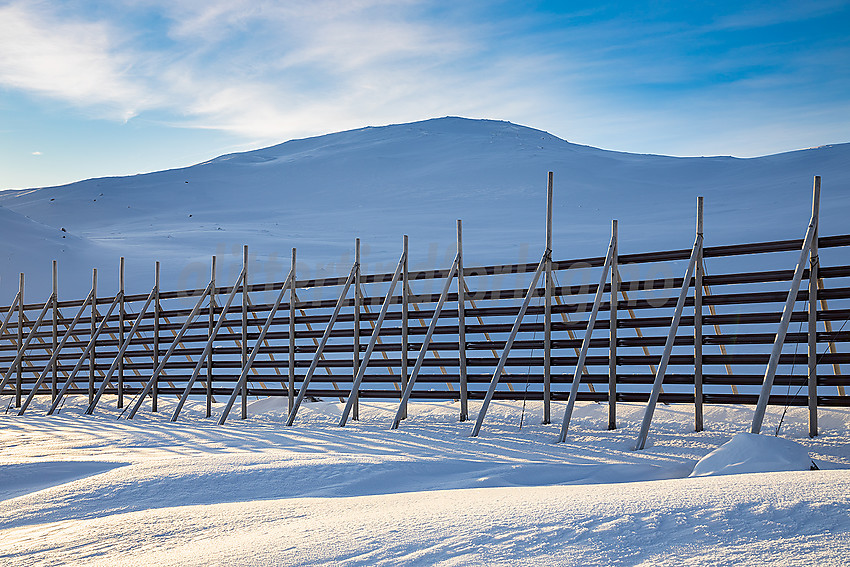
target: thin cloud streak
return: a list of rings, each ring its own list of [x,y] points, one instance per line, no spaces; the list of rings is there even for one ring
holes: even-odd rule
[[[13,5],[0,8],[0,85],[30,91],[78,105],[100,107],[107,118],[128,120],[144,109],[154,106],[156,102],[146,88],[127,76],[136,59],[123,53],[113,40],[114,35],[109,27],[103,23],[81,22],[63,22],[29,10],[27,4]]]
[[[466,39],[469,33],[449,26],[406,21],[396,5],[388,14],[374,13],[387,2],[362,2],[355,5],[325,1],[300,10],[271,4],[182,4],[166,13],[173,23],[166,33],[178,42],[170,54],[146,50],[109,40],[127,34],[105,22],[72,21],[64,24],[44,13],[44,5],[18,4],[5,8],[2,15],[9,32],[1,46],[9,56],[0,61],[0,80],[7,86],[31,91],[81,107],[103,111],[103,116],[114,120],[116,109],[123,120],[149,108],[167,109],[176,115],[176,125],[223,129],[246,137],[276,140],[288,134],[324,132],[328,124],[354,126],[367,121],[397,120],[441,114],[448,107],[467,114],[483,107],[478,101],[492,99],[483,88],[497,92],[514,91],[515,73],[499,81],[492,78],[493,64],[507,71],[516,71],[516,65],[496,61],[476,71],[462,63],[476,57],[480,48]],[[240,35],[248,27],[263,43]],[[278,44],[264,42],[272,35],[280,35]],[[241,37],[235,43],[229,38],[234,32]],[[524,61],[522,67],[534,67],[533,61]]]
[[[486,17],[486,3],[447,8],[431,2],[375,0],[343,1],[126,1],[106,11],[75,12],[72,4],[13,2],[0,10],[0,85],[49,97],[110,120],[130,120],[149,111],[158,122],[176,127],[221,130],[258,144],[364,126],[414,120],[450,114],[505,119],[539,127],[577,142],[619,149],[665,153],[763,153],[793,148],[795,136],[812,131],[789,119],[783,136],[757,140],[759,127],[742,130],[738,123],[752,124],[755,117],[774,122],[793,108],[812,118],[821,104],[848,84],[846,73],[831,76],[829,91],[811,91],[812,67],[828,72],[830,58],[819,52],[789,52],[767,42],[708,51],[701,46],[718,43],[717,34],[784,23],[803,17],[797,4],[783,4],[774,11],[745,9],[716,18],[706,10],[691,22],[677,21],[675,13],[654,19],[638,8],[622,15],[599,9],[553,16],[540,13]],[[806,17],[829,15],[841,5],[820,1]],[[146,18],[158,24],[137,30],[132,23]],[[828,55],[842,52],[847,46],[836,45]],[[821,116],[827,132],[831,117]],[[544,25],[553,18],[564,25]]]

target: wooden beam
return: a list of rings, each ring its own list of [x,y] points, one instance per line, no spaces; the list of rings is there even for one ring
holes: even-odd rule
[[[246,394],[248,387],[247,376],[258,353],[263,344],[266,335],[274,320],[274,316],[278,310],[287,291],[291,291],[292,288],[288,285],[284,285],[281,289],[279,294],[253,347],[243,367],[240,375],[222,414],[219,421],[219,425],[223,425],[227,418],[235,402],[237,396],[241,391],[243,402],[243,407],[242,418],[247,419]],[[286,282],[288,284],[294,276],[291,270]],[[244,268],[245,272],[243,278],[247,277],[247,261]],[[243,280],[243,290],[247,288],[246,279]],[[243,344],[246,344],[247,337],[246,335]]]
[[[296,340],[296,304],[297,300],[296,287],[296,248],[293,247],[291,251],[291,267],[292,277],[290,281],[289,336],[288,385],[288,412],[291,413],[295,402]]]
[[[214,331],[217,327],[216,314],[217,305],[216,296],[216,269],[217,259],[214,254],[211,259],[211,287],[209,295],[209,299],[208,336],[215,337]],[[213,348],[210,348],[207,355],[205,390],[205,417],[209,418],[212,412],[213,394],[214,358]],[[229,295],[233,296],[238,285],[238,281]],[[225,317],[223,312],[219,317],[218,321],[224,322]],[[175,411],[175,417],[179,412]]]
[[[619,285],[618,254],[618,220],[612,220],[611,229],[611,240],[613,245],[610,274],[610,309],[609,332],[608,405],[608,430],[616,429],[617,378],[617,320]]]
[[[818,220],[816,208],[819,202],[820,182],[820,177],[816,175],[814,184],[813,199],[813,213],[800,251],[800,255],[795,270],[795,274],[786,301],[774,343],[765,373],[761,391],[752,422],[751,432],[756,434],[760,432],[769,398],[786,333],[797,297],[806,261],[809,257],[814,237],[816,233]]]
[[[459,421],[464,422],[468,420],[468,399],[466,337],[465,307],[466,299],[463,269],[463,254],[462,221],[457,219],[457,233],[456,270],[458,282],[457,286],[458,292],[458,345],[460,365],[460,408]],[[407,406],[405,402],[402,418],[406,417]],[[437,315],[435,310],[435,314],[432,324],[436,324]]]
[[[545,253],[538,265],[524,299],[496,368],[491,379],[489,387],[480,410],[471,437],[477,437],[479,433],[488,408],[497,387],[509,353],[513,343],[519,330],[520,325],[536,288],[537,283],[545,267],[546,259]]]
[[[683,278],[683,282],[669,329],[663,353],[656,372],[651,393],[644,414],[635,449],[640,450],[644,449],[653,415],[661,390],[667,366],[669,362],[685,302],[695,268],[698,252],[702,247],[702,234],[696,236],[689,263]]]
[[[341,427],[345,426],[350,413],[355,405],[358,397],[358,391],[379,335],[385,317],[393,298],[392,294],[400,278],[403,267],[404,255],[402,254],[392,279],[386,296],[384,300],[373,332],[358,371],[353,381],[351,391],[349,397],[343,410],[339,425]]]
[[[818,289],[817,285],[819,264],[818,249],[818,239],[820,184],[820,177],[816,176],[814,182],[812,208],[812,217],[814,221],[814,234],[811,243],[808,286],[808,402],[808,414],[809,436],[814,437],[818,435],[818,416],[817,412],[818,400],[818,392],[817,387],[818,381],[817,324],[817,307]]]
[[[24,273],[20,273],[19,278],[19,290],[20,300],[18,306],[18,310],[17,345],[19,349],[19,354],[16,371],[15,398],[15,407],[19,408],[21,405],[22,389],[23,355],[26,347],[22,347],[23,343],[24,309]],[[2,387],[0,387],[0,392],[2,392]]]
[[[360,322],[362,298],[361,287],[361,270],[360,239],[356,237],[355,244],[355,265],[354,296],[353,348],[352,381],[354,382],[359,373],[360,359]],[[359,401],[357,395],[352,387],[348,398],[352,401],[353,417],[354,421],[359,419]]]
[[[335,322],[344,304],[347,293],[356,278],[356,272],[359,267],[357,262],[355,262],[341,292],[330,320],[323,333],[321,340],[318,344],[309,368],[304,378],[299,392],[289,413],[286,425],[291,426],[294,422],[298,409],[303,401],[313,375],[318,365],[319,360],[323,358],[323,351],[330,337]]]
[[[407,388],[409,376],[408,367],[409,333],[409,323],[408,319],[409,309],[409,261],[408,234],[403,235],[403,254],[404,258],[402,284],[401,342],[401,392],[403,393]],[[400,419],[407,419],[406,407]],[[464,401],[461,401],[461,414],[463,414]]]
[[[577,399],[582,373],[585,367],[587,352],[590,346],[592,335],[604,292],[604,285],[608,277],[608,272],[612,264],[616,245],[616,234],[612,234],[598,286],[597,285],[593,306],[586,326],[585,335],[583,339],[580,353],[576,364],[567,405],[565,410],[558,442],[565,441],[574,406]]]
[[[124,278],[125,270],[125,258],[122,256],[119,263],[119,293],[121,297],[119,308],[119,334],[118,343],[121,354],[117,357],[118,361],[118,395],[117,406],[120,410],[124,407],[124,366],[123,351],[127,349],[123,349],[125,338],[125,303],[124,299],[125,287],[125,282]]]
[[[217,322],[214,327],[210,332],[203,351],[200,355],[192,374],[184,389],[179,401],[171,417],[171,422],[176,422],[181,411],[187,399],[205,361],[211,354],[216,337],[226,318],[228,312],[235,298],[237,289],[244,282],[245,272],[244,267],[238,277],[231,291],[228,295]],[[208,379],[207,389],[207,409],[210,410],[210,402],[212,390]],[[210,294],[214,286],[214,278],[210,285]]]
[[[53,259],[52,266],[52,286],[54,297],[52,307],[53,312],[52,321],[52,352],[55,353],[59,350],[58,343],[58,317],[59,313],[58,308],[58,262]],[[58,359],[53,364],[52,370],[51,389],[51,400],[54,400],[57,394],[58,382]]]
[[[700,432],[704,429],[703,392],[703,363],[702,359],[703,349],[702,311],[703,305],[703,238],[704,233],[703,208],[703,197],[699,195],[697,205],[697,227],[696,231],[699,243],[695,268],[694,303],[694,361],[695,431]]]
[[[152,365],[154,369],[158,368],[160,364],[159,359],[160,326],[160,315],[161,311],[160,298],[160,262],[156,260],[155,265],[154,305],[153,339],[152,352]],[[151,387],[152,399],[152,411],[157,413],[158,407],[158,374],[153,380]],[[129,419],[132,419],[132,411]]]
[[[242,347],[241,358],[243,367],[247,366],[248,362],[247,340],[248,326],[248,305],[249,301],[248,258],[248,247],[243,245],[243,264],[242,307]],[[247,374],[246,372],[245,384],[241,391],[241,419],[247,419]]]
[[[72,384],[76,375],[82,367],[86,358],[90,357],[96,346],[98,337],[108,324],[108,319],[120,301],[120,292],[113,300],[106,314],[101,322],[92,334],[77,363],[66,381],[54,400],[48,413],[49,415],[54,412]],[[90,390],[90,396],[92,401],[89,407],[94,403],[95,396],[95,392]],[[93,303],[96,299],[94,287],[93,286],[91,303]],[[34,388],[28,402],[32,399],[35,390]],[[23,413],[24,406],[19,413]]]
[[[546,215],[545,268],[544,284],[545,288],[544,313],[544,362],[543,407],[544,411],[543,424],[549,424],[551,420],[551,410],[550,406],[551,392],[551,353],[552,331],[552,292],[553,284],[552,253],[553,189],[553,172],[549,171],[548,176]]]
[[[408,383],[403,394],[392,425],[390,429],[397,429],[400,422],[407,413],[407,404],[416,381],[426,354],[443,306],[446,300],[454,275],[459,272],[460,254],[458,253],[455,258],[446,280],[438,303],[421,346],[419,353]],[[465,379],[464,373],[466,369],[464,359],[465,355],[461,353],[460,357],[461,365],[462,379]]]

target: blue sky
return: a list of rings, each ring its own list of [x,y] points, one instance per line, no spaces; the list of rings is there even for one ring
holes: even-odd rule
[[[453,2],[362,0],[265,1],[261,0],[152,0],[78,1],[0,0],[0,189],[60,184],[89,177],[130,174],[193,164],[218,155],[341,130],[452,115],[500,119],[543,129],[572,142],[639,153],[754,156],[850,140],[850,2],[823,0],[803,2]]]

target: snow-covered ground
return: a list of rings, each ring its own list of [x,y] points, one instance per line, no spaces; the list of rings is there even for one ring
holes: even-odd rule
[[[658,407],[647,449],[632,450],[643,409],[642,404],[620,404],[619,430],[608,431],[605,404],[579,403],[566,444],[555,444],[559,424],[541,425],[541,404],[510,402],[493,402],[480,437],[470,438],[471,423],[458,423],[456,403],[420,402],[411,404],[410,416],[397,431],[389,431],[393,402],[363,402],[360,421],[338,428],[339,402],[306,403],[294,427],[286,428],[281,400],[256,400],[249,419],[218,426],[192,406],[175,425],[168,421],[170,401],[164,400],[161,414],[139,413],[134,421],[118,420],[112,399],[94,417],[82,416],[83,400],[71,398],[59,416],[47,417],[36,407],[23,417],[0,415],[0,563],[14,565],[314,565],[582,565],[845,564],[850,552],[850,414],[847,409],[821,409],[821,437],[806,437],[805,408],[789,408],[779,435],[794,442],[738,434],[745,430],[753,408],[707,406],[705,432],[693,433],[691,408],[682,404]],[[779,455],[787,455],[787,472],[724,474],[723,466],[748,459],[747,471],[772,470]],[[733,438],[733,442],[701,463],[705,476],[689,477],[698,461]],[[774,432],[783,408],[771,407],[764,430]],[[564,404],[555,403],[552,414],[559,420]],[[821,470],[806,470],[809,456]]]

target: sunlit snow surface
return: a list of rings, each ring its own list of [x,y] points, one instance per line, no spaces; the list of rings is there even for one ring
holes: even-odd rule
[[[802,446],[822,470],[687,478],[697,461],[747,428],[752,408],[707,406],[705,432],[693,433],[691,408],[683,404],[658,407],[646,451],[633,451],[643,405],[620,404],[619,430],[608,431],[605,404],[578,403],[566,444],[554,444],[559,425],[541,425],[541,404],[528,403],[523,417],[521,402],[493,402],[480,437],[470,439],[471,423],[457,423],[457,403],[412,403],[409,417],[396,432],[388,429],[395,407],[391,402],[363,402],[361,421],[337,427],[341,405],[335,401],[304,404],[294,427],[286,428],[281,400],[259,400],[250,405],[250,419],[241,422],[235,413],[223,428],[203,416],[201,406],[189,408],[175,425],[168,421],[173,402],[164,398],[160,415],[141,411],[133,421],[118,420],[114,399],[104,400],[95,416],[83,416],[83,399],[71,399],[58,416],[44,417],[44,401],[22,416],[0,415],[0,550],[0,563],[19,565],[85,564],[90,565],[397,565],[790,564],[842,565],[850,552],[850,412],[844,409],[821,409],[821,437],[808,439],[803,408],[790,408],[780,434]],[[774,432],[783,408],[769,408],[764,433]],[[555,403],[552,412],[558,422],[564,405]]]

